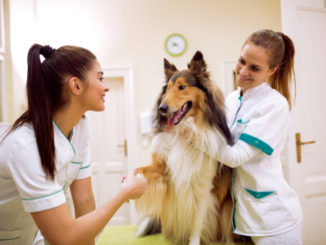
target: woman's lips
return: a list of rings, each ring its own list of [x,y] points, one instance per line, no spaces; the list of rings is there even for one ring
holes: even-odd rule
[[[244,82],[250,82],[252,79],[248,77],[246,77],[239,75],[238,77],[239,81]]]

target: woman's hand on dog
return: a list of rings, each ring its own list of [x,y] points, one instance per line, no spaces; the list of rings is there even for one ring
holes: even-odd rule
[[[130,173],[127,177],[123,179],[122,188],[121,188],[123,192],[125,192],[129,200],[130,199],[137,199],[141,197],[145,192],[147,189],[147,181],[144,177],[139,174],[137,174],[137,169],[134,169],[132,173]]]

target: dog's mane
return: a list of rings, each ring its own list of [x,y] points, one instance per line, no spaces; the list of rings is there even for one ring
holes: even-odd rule
[[[208,105],[205,109],[205,118],[208,122],[208,124],[212,127],[214,127],[220,131],[230,145],[234,144],[233,143],[233,139],[229,129],[227,123],[223,101],[223,99],[217,98],[213,96],[212,91],[208,88],[204,86],[203,86],[201,82],[199,82],[195,85],[204,92],[206,96]],[[211,80],[210,83],[212,83]]]

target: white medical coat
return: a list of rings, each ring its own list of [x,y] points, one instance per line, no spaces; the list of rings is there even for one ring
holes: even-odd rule
[[[300,204],[296,194],[284,179],[282,169],[280,155],[285,144],[290,126],[290,115],[287,100],[279,93],[270,87],[266,82],[256,87],[247,90],[241,98],[240,93],[240,89],[231,93],[226,100],[226,104],[228,124],[235,141],[235,146],[224,149],[225,153],[221,152],[222,158],[218,159],[230,167],[234,167],[233,178],[233,196],[234,200],[233,223],[234,233],[250,236],[262,236],[279,234],[294,228],[297,224],[301,222],[302,216]],[[240,147],[242,151],[237,151]]]
[[[66,202],[65,191],[75,179],[82,179],[91,176],[89,145],[89,123],[86,115],[73,129],[72,137],[69,141],[54,122],[54,136],[56,156],[55,160],[56,168],[56,172],[54,181],[47,178],[42,168],[39,155],[33,128],[31,125],[26,123],[9,134],[0,145],[0,244],[32,244],[36,234],[37,228],[29,212],[34,212],[41,211],[56,207]]]

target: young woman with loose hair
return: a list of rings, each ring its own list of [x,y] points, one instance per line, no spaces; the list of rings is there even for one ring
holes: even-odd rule
[[[294,55],[295,51],[293,43],[289,37],[282,33],[269,30],[261,30],[254,33],[245,41],[235,68],[238,89],[227,96],[225,103],[229,127],[236,143],[231,146],[225,144],[216,149],[205,148],[201,150],[228,166],[233,168],[233,195],[234,207],[232,220],[234,233],[251,237],[255,244],[263,245],[272,244],[281,244],[294,245],[301,244],[301,227],[302,213],[299,201],[295,192],[284,179],[282,171],[281,153],[286,143],[290,125],[290,109],[292,105],[291,90],[295,87],[294,72]]]
[[[94,54],[86,49],[74,46],[64,46],[57,49],[36,44],[30,48],[28,55],[27,93],[28,105],[27,111],[18,118],[8,134],[1,140],[0,148],[0,244],[43,244],[42,239],[38,240],[37,230],[40,230],[46,241],[51,244],[94,244],[94,239],[122,204],[129,199],[139,198],[145,192],[147,184],[146,180],[136,177],[136,170],[126,178],[125,183],[119,192],[103,205],[95,209],[95,203],[91,186],[91,175],[89,145],[89,122],[85,112],[89,110],[96,111],[103,111],[105,95],[109,90],[103,80],[103,72]],[[75,209],[76,220],[71,217],[64,194],[70,188]],[[42,62],[40,54],[45,58]]]

